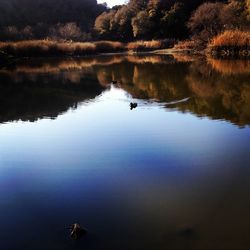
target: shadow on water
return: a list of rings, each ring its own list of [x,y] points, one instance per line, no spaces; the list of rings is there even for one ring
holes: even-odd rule
[[[94,75],[87,72],[71,72],[56,68],[51,68],[48,70],[46,65],[42,65],[38,64],[37,67],[33,65],[30,67],[17,66],[11,69],[0,70],[0,122],[5,122],[17,120],[28,121],[34,121],[43,118],[49,118],[53,119],[70,108],[76,109],[79,102],[87,101],[94,98],[102,93],[105,88],[98,83],[98,81]]]
[[[237,61],[208,59],[208,61],[195,59],[189,56],[175,55],[174,57],[170,56],[108,56],[72,59],[42,59],[23,61],[14,66],[0,70],[0,97],[1,101],[0,114],[0,121],[3,122],[20,119],[33,121],[39,118],[46,117],[54,118],[71,107],[76,107],[79,102],[93,98],[98,95],[113,81],[118,81],[120,87],[128,92],[135,98],[146,100],[153,100],[159,102],[168,109],[174,109],[183,112],[189,112],[198,116],[224,120],[240,126],[250,125],[250,85],[249,81],[250,71],[250,61]]]

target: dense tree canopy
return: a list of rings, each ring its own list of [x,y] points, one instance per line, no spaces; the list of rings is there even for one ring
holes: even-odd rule
[[[246,2],[239,0],[230,0],[226,3],[218,3],[220,2],[212,3],[205,3],[199,6],[193,13],[188,23],[188,27],[189,27],[192,33],[194,38],[199,39],[204,42],[207,42],[213,37],[227,29],[249,29],[249,23],[247,19],[247,13]]]
[[[246,18],[249,17],[250,0],[220,0],[207,2],[206,0],[194,0],[190,1],[186,0],[130,0],[127,5],[118,6],[102,14],[96,19],[95,26],[96,36],[101,39],[106,38],[108,33],[110,39],[127,41],[135,39],[155,39],[174,38],[181,39],[186,38],[193,34],[197,37],[206,40],[226,28],[244,28],[246,25]]]

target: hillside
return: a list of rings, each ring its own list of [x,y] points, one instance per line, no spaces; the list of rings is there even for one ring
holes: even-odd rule
[[[93,26],[95,18],[106,9],[103,5],[99,5],[96,0],[17,0],[0,0],[0,21],[1,39],[17,40],[26,39],[43,38],[47,36],[61,36],[63,39],[64,33],[71,33],[72,38],[82,36],[82,33],[86,33],[90,32],[92,26]]]

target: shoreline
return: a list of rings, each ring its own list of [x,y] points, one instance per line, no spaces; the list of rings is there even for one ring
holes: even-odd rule
[[[144,51],[132,51],[110,52],[106,52],[93,54],[93,53],[89,54],[75,55],[66,54],[55,55],[51,54],[41,55],[16,56],[9,55],[5,53],[1,53],[0,56],[0,67],[3,67],[14,63],[22,59],[46,58],[83,58],[90,57],[113,56],[132,56],[163,55],[169,56],[172,55],[187,55],[193,57],[198,57],[219,59],[236,60],[238,59],[243,60],[250,60],[250,51],[248,51],[248,54],[243,56],[238,55],[236,56],[232,56],[225,53],[222,55],[215,54],[211,53],[206,53],[205,49],[201,52],[189,49],[182,49],[166,48],[168,49],[163,49]]]

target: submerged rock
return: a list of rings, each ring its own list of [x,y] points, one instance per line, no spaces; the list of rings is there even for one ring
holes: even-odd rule
[[[77,240],[84,236],[87,232],[87,230],[81,227],[78,223],[75,223],[71,225],[70,228],[70,235],[73,240]]]

